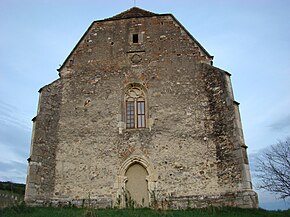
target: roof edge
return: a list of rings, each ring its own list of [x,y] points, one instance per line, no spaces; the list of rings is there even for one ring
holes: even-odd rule
[[[130,8],[127,10],[111,17],[104,19],[105,20],[116,20],[123,19],[136,18],[149,17],[154,16],[159,14],[157,14],[147,10],[145,10],[141,8],[135,6],[131,8]]]
[[[188,35],[201,49],[212,61],[214,58],[214,56],[210,55],[206,49],[195,39],[192,35],[177,19],[174,15],[169,13],[161,14],[156,14],[152,13],[152,15],[148,16],[139,17],[133,18],[134,17],[122,18],[118,18],[114,19],[108,18],[100,20],[93,21],[91,24],[79,40],[78,42],[70,53],[64,61],[62,65],[56,70],[58,71],[59,73],[72,55],[78,46],[84,38],[95,23],[105,22],[109,22],[118,20],[131,19],[140,19],[148,17],[153,17],[158,16],[156,17],[167,16],[171,16],[176,23],[185,31]]]
[[[176,19],[174,15],[170,14],[164,14],[164,16],[171,16],[177,24],[181,26],[182,28],[191,38],[202,50],[209,58],[211,58],[212,61],[214,57],[215,56],[210,55],[206,49],[199,43],[187,29]]]
[[[60,75],[60,71],[61,71],[68,61],[69,59],[72,55],[81,42],[85,37],[94,24],[95,23],[100,21],[94,21],[93,21],[85,32],[79,40],[72,50],[66,58],[63,63],[57,70],[59,73],[59,77],[61,77]],[[101,21],[103,20],[99,20]]]

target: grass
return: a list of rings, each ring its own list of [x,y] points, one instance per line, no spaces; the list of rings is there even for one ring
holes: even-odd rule
[[[213,208],[201,209],[179,210],[167,210],[137,209],[100,209],[96,210],[90,209],[66,208],[35,208],[27,207],[24,205],[20,205],[20,206],[8,208],[0,209],[0,216],[3,217],[290,217],[290,210],[284,211],[268,211],[260,209],[250,209],[228,208]]]

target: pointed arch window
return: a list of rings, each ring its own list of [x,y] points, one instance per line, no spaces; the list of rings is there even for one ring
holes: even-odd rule
[[[140,128],[145,128],[146,126],[146,105],[145,94],[141,87],[137,85],[131,84],[127,90],[125,95],[126,99],[126,127],[127,129]]]

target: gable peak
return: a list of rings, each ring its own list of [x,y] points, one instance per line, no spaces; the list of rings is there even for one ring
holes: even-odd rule
[[[158,14],[151,12],[137,7],[133,7],[121,13],[107,19],[105,20],[112,20],[125,19],[132,18],[149,17],[154,16],[158,15]]]

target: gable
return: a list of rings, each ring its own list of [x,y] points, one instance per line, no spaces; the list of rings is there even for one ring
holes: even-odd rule
[[[157,14],[134,7],[124,12],[110,18],[93,22],[74,48],[70,54],[66,59],[63,64],[58,70],[62,74],[66,74],[66,69],[70,68],[70,65],[73,61],[73,55],[79,50],[83,50],[88,48],[84,47],[81,48],[81,44],[84,44],[91,41],[92,35],[98,34],[93,32],[97,29],[107,31],[114,24],[122,25],[127,28],[126,32],[130,29],[140,29],[135,26],[141,25],[143,24],[137,24],[137,21],[142,23],[151,18],[155,22],[161,22],[163,26],[163,20],[167,22],[172,27],[172,31],[179,32],[182,36],[178,43],[186,43],[190,46],[194,47],[195,60],[209,64],[212,64],[213,56],[210,55],[203,47],[184,27],[172,14]],[[160,35],[160,41],[162,36],[164,35]],[[114,34],[112,31],[111,29],[111,33]],[[147,32],[142,30],[142,32]],[[159,29],[156,30],[159,31]]]
[[[138,8],[139,7],[134,7],[130,9],[121,13],[110,18],[104,20],[112,20],[125,19],[133,18],[148,17],[155,16],[159,15],[154,13]]]

